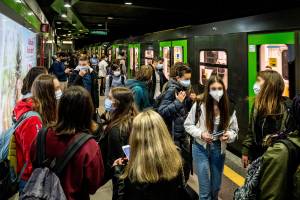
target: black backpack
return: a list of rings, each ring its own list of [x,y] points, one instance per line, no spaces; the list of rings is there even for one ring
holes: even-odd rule
[[[93,136],[85,133],[80,133],[75,139],[67,148],[61,158],[56,158],[51,161],[46,158],[46,143],[47,129],[43,127],[40,131],[37,137],[37,155],[36,159],[38,168],[35,168],[23,191],[20,196],[20,200],[50,200],[54,199],[59,200],[66,200],[66,198],[59,179],[63,173],[63,171],[69,162],[75,154],[88,140]]]
[[[113,77],[111,74],[109,77],[109,88],[111,88],[113,79]],[[125,79],[124,75],[121,75],[121,83],[124,87],[125,85]]]

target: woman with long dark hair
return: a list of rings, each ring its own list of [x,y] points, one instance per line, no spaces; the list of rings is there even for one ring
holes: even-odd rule
[[[198,177],[200,194],[199,197],[200,200],[213,200],[218,199],[218,193],[220,189],[225,158],[225,154],[227,143],[235,142],[238,132],[238,125],[236,116],[233,107],[229,101],[224,83],[220,77],[213,74],[208,81],[205,90],[203,101],[199,101],[194,104],[184,124],[186,131],[195,139],[192,145],[192,151]]]
[[[282,97],[285,87],[284,82],[282,76],[278,72],[271,70],[267,70],[265,71],[259,72],[258,76],[257,81],[254,87],[254,90],[256,94],[255,101],[252,110],[248,132],[246,137],[243,142],[242,155],[242,162],[244,167],[247,167],[250,161],[252,161],[259,157],[264,153],[266,149],[263,145],[264,139],[270,135],[286,130],[293,126],[292,121],[290,117],[289,110],[292,104],[292,101],[286,97]]]

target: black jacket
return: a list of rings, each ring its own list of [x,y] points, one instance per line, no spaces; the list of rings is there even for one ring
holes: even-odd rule
[[[183,200],[181,196],[183,182],[181,173],[177,178],[169,181],[162,181],[155,183],[133,183],[128,179],[119,179],[124,170],[124,166],[115,166],[113,169],[114,172],[113,181],[114,186],[113,191],[113,200],[169,200],[167,199],[174,200]]]
[[[177,81],[173,80],[169,80],[167,88],[163,96],[158,109],[159,114],[163,117],[169,130],[173,135],[175,139],[176,140],[181,138],[186,137],[186,135],[184,127],[184,122],[191,108],[193,103],[188,94],[182,104],[177,98],[176,100],[175,92],[177,93],[181,91],[187,91],[187,89],[180,85]]]
[[[94,70],[90,73],[91,75],[92,82],[91,89],[91,95],[95,109],[99,107],[99,90],[98,79],[98,75]],[[84,78],[79,75],[79,71],[77,70],[73,70],[73,71],[69,78],[69,85],[78,85],[84,87],[83,79]]]
[[[153,67],[152,82],[150,89],[150,95],[149,95],[151,99],[152,102],[154,97],[156,85],[156,72],[157,72],[160,78],[160,91],[162,92],[163,87],[166,82],[168,81],[163,72],[163,70],[155,70]]]

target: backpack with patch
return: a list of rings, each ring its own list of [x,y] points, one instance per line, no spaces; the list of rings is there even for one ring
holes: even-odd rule
[[[0,140],[0,195],[0,199],[7,199],[17,193],[19,186],[20,179],[27,165],[27,163],[24,164],[20,173],[17,175],[17,166],[16,147],[15,132],[17,128],[21,125],[29,118],[35,116],[41,118],[38,112],[30,111],[25,113],[20,117],[18,121],[13,124],[8,130],[1,135]]]
[[[62,157],[55,159],[51,161],[46,158],[46,143],[47,129],[43,128],[39,133],[37,137],[37,152],[36,160],[38,168],[34,169],[34,170],[23,191],[20,196],[20,200],[66,200],[66,197],[62,188],[59,177],[61,177],[66,166],[76,153],[89,139],[93,138],[93,136],[85,133],[80,133],[74,140],[67,148],[64,153]]]
[[[248,169],[245,181],[245,184],[241,187],[235,190],[234,195],[234,200],[254,200],[258,199],[259,185],[263,163],[263,158],[262,156],[257,159],[251,163],[250,167]],[[294,175],[299,167],[299,162],[300,158],[299,147],[296,146],[292,141],[287,138],[285,139],[280,139],[275,142],[276,143],[282,143],[287,147],[289,156],[288,161],[288,183],[289,183],[293,184],[290,186],[294,186],[293,181]],[[293,193],[289,194],[293,196]]]
[[[113,76],[111,75],[109,75],[109,88],[111,88],[113,80]],[[124,75],[121,75],[121,83],[124,87],[125,85],[125,79]]]

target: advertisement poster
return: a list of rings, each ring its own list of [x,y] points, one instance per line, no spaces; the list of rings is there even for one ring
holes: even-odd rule
[[[10,126],[12,121],[12,112],[15,105],[18,100],[20,100],[21,96],[22,81],[29,69],[36,65],[36,34],[7,17],[0,13],[0,134]]]

